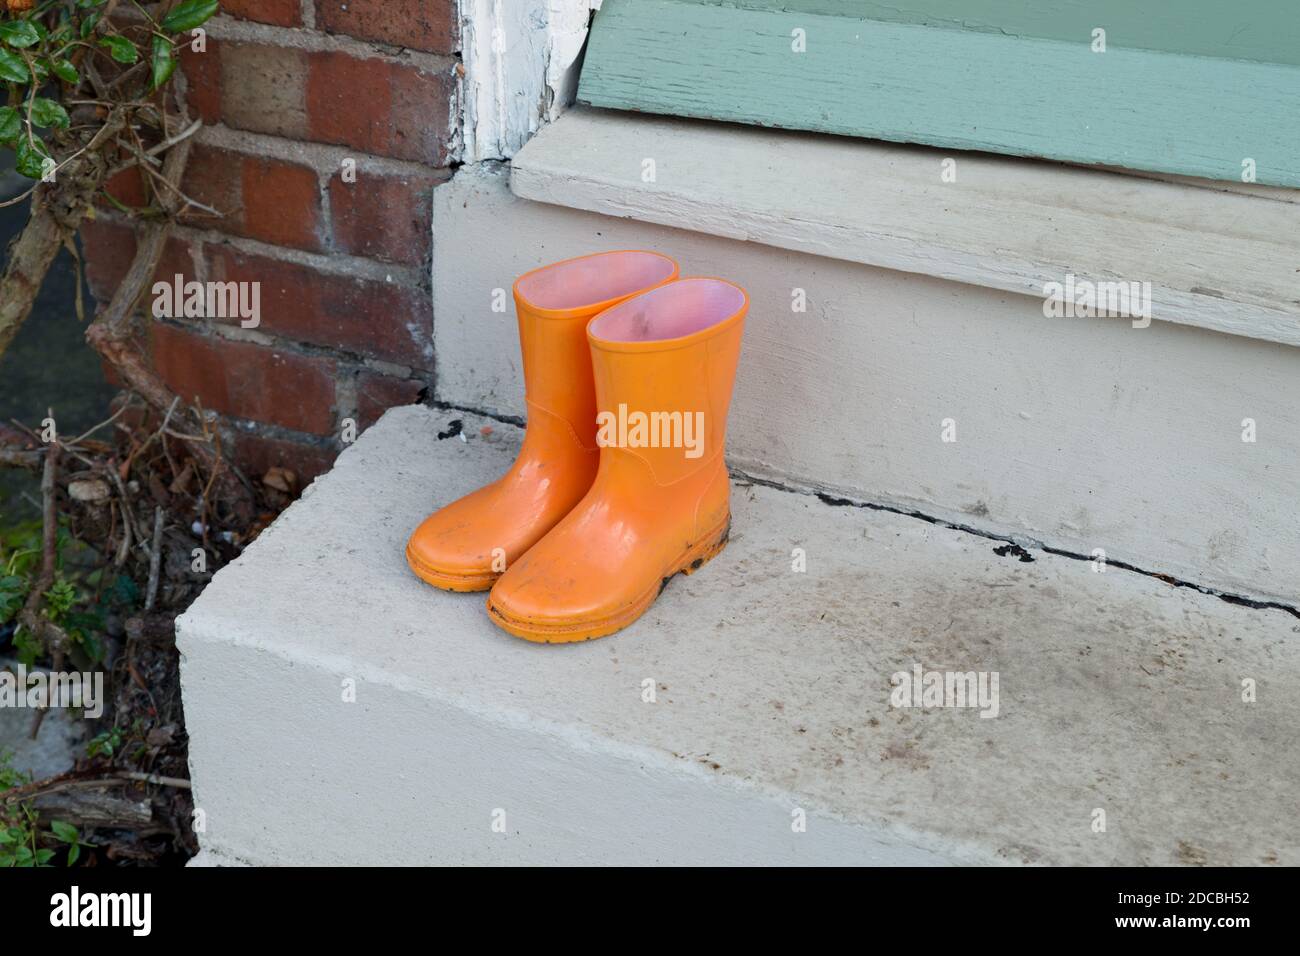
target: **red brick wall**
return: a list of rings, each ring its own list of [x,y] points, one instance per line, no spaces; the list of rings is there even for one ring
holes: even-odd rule
[[[222,0],[222,14],[208,24],[207,52],[186,54],[183,61],[191,109],[207,123],[194,150],[183,188],[190,197],[221,212],[219,217],[195,209],[186,214],[159,271],[159,279],[260,282],[262,322],[253,330],[216,317],[148,320],[148,344],[155,367],[177,392],[223,415],[241,463],[255,477],[274,464],[295,469],[305,481],[326,468],[342,446],[343,425],[351,418],[361,431],[391,405],[413,402],[433,383],[432,308],[429,289],[431,190],[449,177],[459,60],[454,0]],[[129,264],[135,243],[130,223],[108,208],[83,233],[92,292],[105,301]],[[137,205],[144,198],[139,181],[124,175],[111,189],[124,203]],[[355,164],[355,183],[344,180],[348,160]]]

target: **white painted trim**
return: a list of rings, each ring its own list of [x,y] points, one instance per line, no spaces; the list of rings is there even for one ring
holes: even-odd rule
[[[601,0],[459,0],[463,69],[458,105],[462,143],[457,159],[466,162],[510,158],[542,125],[555,119],[573,100],[577,82],[577,66],[586,38],[590,12],[600,7]]]
[[[845,138],[578,108],[529,143],[512,161],[511,189],[522,198],[1040,297],[1046,285],[1071,273],[1080,279],[1151,282],[1153,318],[1300,347],[1300,278],[1294,240],[1300,233],[1300,205],[1270,189],[1227,191],[1052,163]],[[956,182],[941,181],[941,163],[956,160]],[[643,179],[643,162],[654,159],[654,181]]]

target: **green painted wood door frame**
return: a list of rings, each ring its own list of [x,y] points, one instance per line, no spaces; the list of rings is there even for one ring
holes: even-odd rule
[[[605,0],[592,29],[577,98],[594,106],[796,129],[1241,181],[1300,187],[1300,2],[1296,0],[1039,0],[893,0],[611,0]],[[1104,30],[1104,51],[1095,30]]]

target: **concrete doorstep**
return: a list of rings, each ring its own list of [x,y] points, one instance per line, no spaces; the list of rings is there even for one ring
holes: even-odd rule
[[[192,769],[206,862],[270,864],[706,863],[1300,864],[1300,755],[1293,740],[1300,718],[1300,620],[1284,610],[1244,608],[1149,576],[1013,546],[892,512],[829,504],[813,496],[735,481],[731,545],[696,576],[675,578],[643,619],[614,637],[572,646],[536,646],[505,635],[487,620],[482,596],[439,593],[413,577],[402,558],[406,535],[427,513],[501,474],[513,458],[522,432],[496,421],[415,406],[389,411],[235,563],[223,570],[178,625]],[[463,437],[438,438],[453,418],[464,420]]]

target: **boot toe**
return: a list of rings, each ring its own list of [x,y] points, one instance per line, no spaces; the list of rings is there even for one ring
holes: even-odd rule
[[[548,562],[534,550],[497,580],[487,601],[488,614],[499,627],[518,637],[537,642],[560,643],[590,639],[615,632],[635,620],[649,602],[638,602],[639,594],[632,594],[628,581],[613,574],[611,566],[593,562],[583,567],[568,566],[568,561]],[[648,596],[652,601],[658,589],[652,589]]]
[[[491,511],[485,511],[471,496],[451,504],[425,519],[410,537],[406,549],[407,561],[413,571],[426,582],[442,589],[460,591],[486,590],[500,574],[493,570],[494,553],[507,554],[507,545]]]

